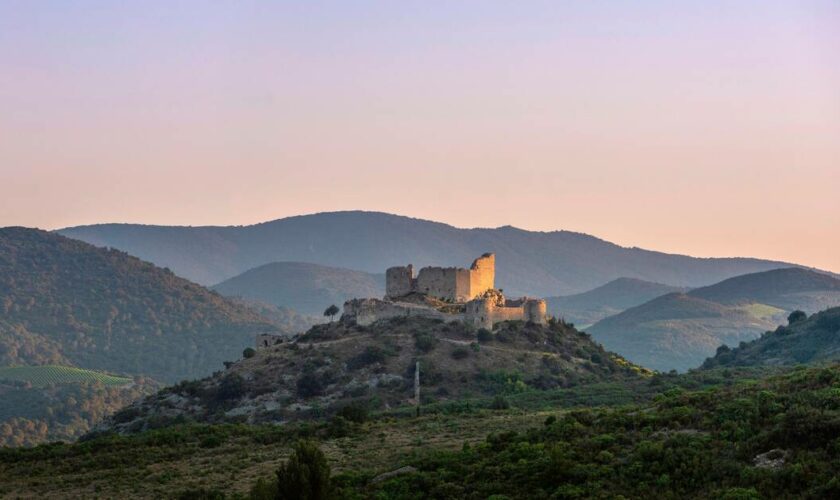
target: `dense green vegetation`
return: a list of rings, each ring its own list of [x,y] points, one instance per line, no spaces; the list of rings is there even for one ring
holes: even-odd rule
[[[750,341],[784,321],[791,311],[798,309],[811,313],[831,307],[840,306],[840,279],[822,273],[796,268],[786,268],[735,277],[711,286],[695,289],[684,294],[676,293],[663,296],[600,321],[586,330],[608,349],[618,352],[632,361],[653,369],[666,371],[671,369],[686,370],[698,366],[721,345],[735,346],[742,342]]]
[[[65,367],[24,367],[25,371],[14,369],[0,369],[0,374],[12,371],[17,380],[0,380],[0,446],[28,446],[50,441],[75,439],[91,430],[97,422],[133,401],[158,389],[159,385],[152,381],[140,377],[129,379]]]
[[[0,367],[0,383],[7,382],[20,382],[27,383],[33,387],[42,387],[53,384],[99,382],[107,386],[117,386],[132,383],[132,378],[115,376],[100,372],[67,366],[43,365],[41,366],[26,366]]]
[[[0,228],[0,365],[62,364],[115,373],[150,376],[157,379],[172,381],[205,375],[221,367],[223,361],[237,358],[244,347],[252,344],[255,333],[275,329],[269,322],[250,310],[171,273],[116,250],[99,248],[52,233],[26,228]]]
[[[813,315],[809,318],[799,310],[789,316],[790,324],[764,333],[760,338],[733,348],[721,346],[714,357],[708,359],[703,363],[703,368],[726,366],[790,365],[804,363],[831,362],[840,360],[840,306]]]
[[[268,491],[296,444],[304,438],[318,445],[332,470],[330,481],[338,498],[799,498],[836,498],[840,491],[836,471],[840,469],[840,365],[822,368],[798,368],[764,378],[759,371],[720,369],[680,375],[663,374],[631,383],[614,382],[597,386],[510,393],[505,397],[510,408],[494,409],[493,398],[427,405],[419,418],[401,410],[372,415],[371,421],[351,410],[330,421],[279,426],[177,424],[128,436],[105,434],[75,444],[45,445],[30,449],[0,449],[0,495],[121,496],[153,497],[202,494],[233,497]],[[606,406],[573,408],[557,403],[564,400]]]

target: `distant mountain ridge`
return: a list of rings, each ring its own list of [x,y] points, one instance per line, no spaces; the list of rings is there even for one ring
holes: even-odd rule
[[[721,344],[733,345],[752,340],[765,331],[775,328],[792,310],[799,309],[809,313],[840,305],[840,280],[828,275],[798,268],[786,268],[750,274],[725,280],[715,285],[663,296],[604,319],[589,328],[588,332],[607,348],[625,356],[632,361],[659,370],[695,368]]]
[[[385,293],[385,281],[384,274],[375,274],[309,263],[293,262],[275,262],[254,268],[214,286],[213,289],[226,296],[254,300],[280,307],[287,307],[308,315],[321,316],[326,308],[332,304],[340,306],[349,298],[382,297]]]
[[[553,296],[580,293],[623,276],[684,287],[704,286],[733,276],[793,265],[787,263],[748,258],[698,258],[619,246],[588,235],[566,231],[536,232],[511,227],[462,229],[441,223],[376,212],[348,211],[296,216],[249,226],[172,227],[129,224],[104,224],[61,229],[58,233],[97,245],[117,248],[171,270],[179,275],[205,285],[214,285],[263,264],[284,261],[307,262],[381,274],[387,267],[412,263],[416,266],[435,265],[465,266],[483,252],[495,252],[497,262],[496,285],[512,295]]]
[[[276,330],[274,325],[250,309],[121,251],[98,248],[83,242],[40,230],[13,227],[0,230],[0,365],[72,364],[78,367],[121,374],[147,375],[166,382],[205,375],[221,367],[224,361],[238,358],[244,347],[252,345],[256,334]]]
[[[686,291],[686,288],[678,287],[631,278],[622,277],[591,290],[579,294],[546,298],[548,313],[572,322],[579,326],[588,325],[632,307],[642,304],[652,299],[669,293]]]

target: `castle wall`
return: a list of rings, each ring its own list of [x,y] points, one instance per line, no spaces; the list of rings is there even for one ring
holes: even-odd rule
[[[425,267],[420,270],[416,282],[416,291],[422,293],[439,298],[461,302],[471,299],[470,290],[471,276],[469,270],[458,268]]]
[[[342,320],[354,320],[358,325],[367,326],[379,320],[400,317],[422,317],[442,320],[448,322],[463,321],[465,315],[459,314],[447,314],[430,307],[411,303],[393,302],[374,299],[353,299],[345,302]]]
[[[470,287],[468,295],[470,299],[474,298],[488,290],[495,288],[495,256],[491,253],[485,253],[474,261],[470,269]]]
[[[491,329],[495,323],[506,321],[529,321],[540,324],[546,324],[546,304],[544,300],[538,299],[529,299],[521,301],[521,305],[509,305],[510,301],[502,305],[492,298],[485,298],[471,301],[466,304],[465,321],[479,327]]]
[[[386,297],[395,298],[404,296],[412,292],[415,284],[414,279],[413,266],[411,264],[404,266],[392,267],[386,270]]]

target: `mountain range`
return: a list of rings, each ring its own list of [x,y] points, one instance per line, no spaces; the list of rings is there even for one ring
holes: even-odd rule
[[[385,274],[375,274],[309,263],[293,262],[276,262],[254,268],[214,286],[213,289],[225,296],[236,297],[258,301],[280,307],[287,307],[304,314],[321,317],[326,308],[333,304],[340,306],[347,300],[352,298],[381,297],[385,294]]]
[[[162,267],[170,268],[178,275],[207,286],[215,285],[256,267],[275,262],[304,262],[381,274],[387,267],[412,263],[416,266],[466,266],[484,252],[495,252],[497,265],[496,284],[510,295],[554,296],[581,293],[618,278],[626,277],[684,287],[706,286],[729,277],[793,265],[787,263],[749,258],[699,258],[624,247],[584,234],[565,231],[537,232],[510,227],[462,229],[441,223],[376,212],[347,211],[296,216],[249,226],[226,226],[184,227],[129,224],[102,224],[61,229],[58,233],[100,246],[117,248]]]
[[[604,318],[621,312],[627,309],[641,304],[660,296],[675,292],[683,292],[688,289],[631,278],[619,278],[592,290],[578,294],[546,298],[548,313],[564,319],[582,327],[590,325]]]
[[[686,293],[673,293],[662,296],[599,321],[586,330],[606,347],[641,365],[658,370],[683,370],[696,367],[722,344],[733,346],[743,341],[750,341],[784,321],[788,313],[797,309],[813,313],[825,308],[840,305],[840,280],[828,275],[800,268],[785,268],[731,278],[711,286],[694,289]]]

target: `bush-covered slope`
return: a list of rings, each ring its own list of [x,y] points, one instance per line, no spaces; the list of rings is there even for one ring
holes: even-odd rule
[[[799,309],[809,312],[840,305],[840,280],[828,275],[806,270],[791,268],[763,272],[729,279],[712,286],[696,289],[686,293],[666,295],[602,320],[588,329],[595,339],[614,351],[637,363],[659,370],[684,370],[698,366],[722,344],[733,346],[743,341],[750,341],[782,322],[791,311]]]
[[[299,262],[277,262],[257,267],[214,286],[213,289],[226,296],[233,297],[241,297],[295,310],[304,314],[321,316],[327,307],[333,304],[340,306],[347,300],[352,298],[381,297],[385,294],[385,284],[384,275],[368,273],[346,269]]]
[[[580,293],[620,277],[631,277],[679,286],[704,286],[736,275],[790,266],[783,263],[744,258],[703,259],[619,246],[588,235],[565,231],[543,232],[526,231],[512,227],[462,229],[439,223],[382,213],[353,211],[315,214],[286,218],[250,226],[228,227],[168,227],[127,224],[106,224],[63,229],[60,233],[98,245],[115,247],[175,271],[179,275],[206,285],[212,285],[264,264],[283,261],[308,262],[378,273],[390,266],[408,264],[465,266],[484,252],[496,252],[497,284],[512,296],[525,294],[539,296]]]
[[[715,356],[708,359],[703,363],[703,368],[711,368],[721,366],[744,366],[787,365],[805,363],[834,362],[840,361],[840,306],[813,315],[809,318],[797,321],[787,326],[781,326],[773,331],[767,331],[760,338],[733,348],[722,346],[718,349]]]
[[[282,425],[178,425],[132,435],[103,435],[76,444],[46,445],[31,449],[0,449],[0,496],[183,498],[243,498],[259,479],[270,482],[298,439],[312,439],[327,457],[339,498],[447,499],[528,498],[712,498],[732,499],[787,498],[837,498],[840,494],[836,471],[840,468],[840,399],[840,366],[817,369],[800,369],[766,379],[738,381],[735,369],[697,372],[678,376],[655,376],[642,383],[660,388],[656,395],[636,404],[606,408],[578,409],[558,408],[537,412],[515,407],[506,410],[454,404],[415,417],[390,413],[368,420],[362,419]],[[696,389],[699,378],[719,380],[715,387]]]
[[[462,323],[448,323],[420,318],[403,318],[378,322],[366,327],[338,322],[316,326],[293,342],[286,342],[258,351],[254,356],[240,361],[212,377],[171,387],[117,414],[108,426],[113,429],[136,431],[160,422],[188,419],[206,422],[242,421],[255,422],[274,422],[324,416],[353,401],[362,401],[379,410],[410,404],[414,396],[415,364],[420,361],[421,398],[423,402],[446,401],[491,394],[510,389],[569,387],[589,383],[639,378],[644,372],[614,354],[606,352],[586,335],[558,322],[547,326],[512,322],[500,324],[494,332],[473,329]]]
[[[73,440],[91,431],[95,424],[107,416],[145,395],[152,393],[161,386],[155,382],[141,377],[131,378],[118,377],[103,373],[69,367],[44,367],[0,368],[0,446],[29,446],[50,441]]]
[[[29,364],[64,364],[116,373],[149,375],[156,379],[172,381],[204,375],[221,367],[223,361],[236,358],[245,346],[252,345],[255,333],[275,329],[269,322],[249,309],[208,290],[118,250],[100,248],[45,231],[14,227],[0,229],[0,365]]]
[[[669,293],[686,291],[683,288],[631,278],[619,278],[587,292],[566,296],[550,297],[546,298],[549,314],[561,317],[579,326],[590,325],[602,319]]]

